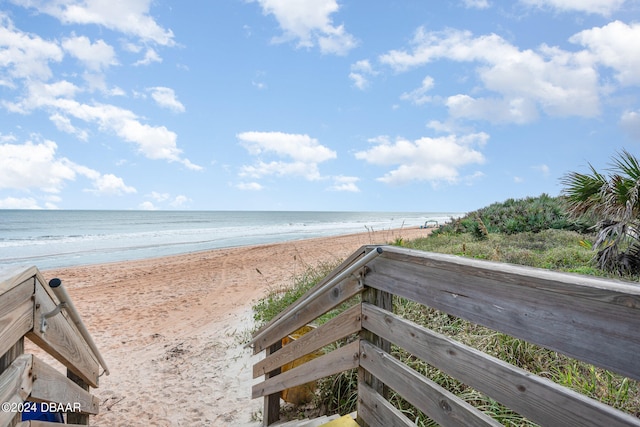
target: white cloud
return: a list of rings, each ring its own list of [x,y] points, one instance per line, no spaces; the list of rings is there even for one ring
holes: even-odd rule
[[[30,141],[23,144],[0,144],[0,189],[12,189],[22,191],[40,190],[46,193],[59,194],[67,181],[75,181],[78,175],[88,178],[92,183],[93,188],[87,191],[103,194],[118,194],[135,192],[134,188],[125,185],[122,179],[111,174],[103,174],[62,157],[56,156],[57,146],[55,142],[47,140],[37,144]]]
[[[51,141],[45,141],[39,145],[29,142],[22,144],[0,144],[0,189],[28,190],[32,188],[37,188],[50,193],[58,193],[66,180],[74,180],[76,175],[73,163],[64,158],[56,158],[57,145]]]
[[[243,166],[241,170],[241,176],[249,176],[255,178],[271,175],[284,176],[290,175],[301,176],[309,180],[316,180],[321,178],[318,168],[318,164],[337,157],[336,153],[328,148],[319,144],[317,140],[307,135],[301,134],[288,134],[280,132],[244,132],[236,136],[252,156],[273,155],[279,158],[287,159],[287,161],[277,161],[265,162],[261,160],[251,166]]]
[[[8,197],[4,199],[0,199],[0,209],[41,209],[36,200],[32,198],[20,198]]]
[[[585,52],[572,53],[553,47],[542,45],[536,50],[520,50],[497,35],[493,34],[475,37],[468,31],[450,30],[439,32],[427,32],[421,27],[414,36],[411,50],[393,50],[381,56],[380,61],[398,71],[403,71],[443,59],[480,64],[476,72],[485,89],[498,95],[498,99],[486,98],[480,102],[490,106],[496,112],[506,113],[493,121],[508,121],[525,122],[534,116],[531,110],[533,105],[551,116],[574,116],[593,117],[600,112],[598,77],[591,56]],[[449,108],[464,107],[456,110],[459,117],[464,117],[465,110],[470,113],[469,118],[480,118],[478,101],[466,95],[449,98]],[[475,107],[469,103],[476,103]]]
[[[361,60],[351,65],[351,71],[349,77],[353,82],[356,87],[361,90],[364,90],[368,88],[370,84],[369,82],[369,78],[378,74],[373,68],[368,60]]]
[[[257,81],[252,81],[252,85],[258,89],[259,90],[264,90],[268,87],[267,86],[265,83]]]
[[[171,197],[169,193],[160,193],[153,191],[150,195],[150,197],[159,202],[163,202],[167,200]]]
[[[640,43],[634,42],[640,39],[640,24],[636,23],[629,25],[619,21],[614,21],[602,27],[597,27],[577,33],[569,39],[572,43],[577,43],[588,48],[595,62],[614,69],[617,73],[616,77],[622,85],[640,85],[640,75]]]
[[[192,201],[187,196],[181,195],[172,198],[171,194],[167,193],[161,193],[154,191],[146,195],[146,197],[153,199],[155,202],[162,203],[168,202],[168,205],[174,208],[184,207],[187,203]],[[159,208],[151,201],[145,201],[139,205],[140,209],[147,210],[156,210]]]
[[[319,144],[317,139],[311,137],[305,134],[290,134],[279,132],[244,132],[237,135],[245,148],[253,155],[272,152],[281,157],[289,157],[295,160],[309,163],[314,162],[319,163],[328,160],[336,158],[336,153],[328,148]]]
[[[334,184],[328,190],[335,191],[358,192],[361,192],[356,183],[361,179],[357,177],[347,176],[335,176],[333,178]]]
[[[464,5],[468,8],[485,9],[489,8],[491,6],[488,0],[463,0]]]
[[[260,161],[253,165],[246,165],[241,167],[240,177],[260,178],[271,175],[280,176],[301,176],[308,180],[317,180],[321,178],[317,163],[308,163],[300,161],[289,162],[281,161],[272,161],[268,163]]]
[[[96,103],[92,105],[84,104],[67,97],[75,93],[76,87],[67,82],[59,82],[52,84],[34,83],[29,86],[29,95],[18,104],[5,104],[11,110],[25,113],[37,108],[51,109],[57,113],[54,118],[58,124],[64,124],[65,118],[70,116],[83,121],[96,124],[100,130],[113,132],[125,141],[134,143],[145,157],[156,160],[160,159],[180,163],[192,170],[201,170],[201,167],[182,157],[182,151],[177,146],[177,135],[164,126],[153,126],[141,123],[137,115],[131,111],[113,105]]]
[[[550,169],[548,165],[544,164],[542,164],[538,165],[532,166],[532,169],[538,172],[545,177],[551,176],[550,175]]]
[[[482,148],[490,136],[484,133],[477,133],[460,137],[453,135],[436,138],[424,137],[414,141],[399,138],[392,142],[388,137],[380,137],[370,140],[375,146],[367,150],[355,153],[356,158],[372,164],[383,166],[398,166],[377,180],[391,184],[402,184],[414,181],[428,181],[435,185],[440,182],[456,183],[460,178],[460,169],[466,166],[474,164],[482,164],[485,160],[483,155],[477,148]]]
[[[622,7],[626,0],[519,0],[523,3],[532,6],[543,8],[547,7],[566,12],[577,11],[608,16]]]
[[[625,111],[620,120],[620,125],[627,135],[636,141],[640,141],[640,112],[636,111]]]
[[[125,96],[126,92],[122,89],[120,87],[114,86],[110,88],[108,87],[105,74],[101,73],[89,72],[88,71],[81,74],[86,83],[86,91],[90,92],[99,91],[105,95],[110,97],[115,96]]]
[[[166,87],[154,87],[146,89],[151,93],[151,96],[156,102],[160,107],[168,108],[175,112],[185,112],[185,107],[181,102],[177,100],[174,90],[170,88]]]
[[[264,189],[264,187],[260,184],[256,182],[241,182],[236,185],[236,188],[240,190],[247,191],[260,191]]]
[[[89,69],[93,71],[100,71],[112,65],[117,65],[116,55],[113,47],[109,45],[102,40],[99,40],[93,43],[85,36],[74,37],[62,39],[62,47],[74,57],[80,61]]]
[[[401,99],[409,101],[417,105],[422,105],[432,100],[430,96],[426,94],[434,87],[434,80],[431,76],[426,76],[423,80],[420,87],[410,92],[404,93],[401,95]]]
[[[106,175],[101,175],[95,178],[93,184],[93,189],[89,190],[88,191],[100,194],[113,195],[119,195],[127,193],[137,193],[136,189],[133,187],[125,185],[123,179],[112,174],[104,174]]]
[[[15,29],[13,22],[4,14],[0,12],[0,70],[4,70],[2,80],[4,86],[14,86],[13,79],[24,79],[47,80],[53,75],[49,66],[49,62],[61,62],[64,56],[64,52],[56,43],[44,40],[36,35],[28,34]]]
[[[49,118],[55,125],[59,130],[74,135],[83,141],[87,141],[89,135],[87,131],[76,127],[72,124],[69,118],[58,113],[53,113]]]
[[[152,202],[148,201],[145,201],[140,204],[139,205],[139,209],[144,210],[150,211],[157,210],[157,208]]]
[[[296,40],[298,47],[310,48],[318,45],[322,53],[344,55],[356,46],[357,42],[353,36],[346,32],[343,25],[335,26],[332,21],[331,15],[339,10],[339,6],[336,0],[256,0],[260,5],[265,15],[273,15],[283,31],[283,36],[273,39],[275,43]]]
[[[160,45],[171,46],[175,44],[173,32],[169,29],[162,28],[149,14],[151,0],[58,0],[54,1],[46,0],[11,0],[16,4],[28,8],[32,8],[56,18],[64,24],[97,24],[114,31],[120,32],[127,35],[137,37],[144,41],[156,43]]]
[[[186,196],[182,195],[177,195],[174,199],[169,205],[175,208],[184,207],[187,203],[191,202],[191,199]]]
[[[500,123],[509,122],[521,124],[532,122],[538,117],[538,112],[534,102],[525,98],[513,98],[509,99],[501,98],[473,98],[467,95],[455,95],[447,98],[444,104],[448,107],[451,117],[456,118],[465,118],[475,120],[484,120],[495,123]]]
[[[162,58],[159,55],[154,49],[150,48],[148,48],[145,53],[144,58],[141,59],[137,61],[133,64],[134,66],[147,65],[148,65],[155,62],[162,62]]]

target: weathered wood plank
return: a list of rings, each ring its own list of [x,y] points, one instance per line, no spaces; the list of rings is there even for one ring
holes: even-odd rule
[[[360,318],[361,310],[359,305],[355,305],[318,328],[304,335],[298,339],[286,345],[280,350],[260,361],[253,366],[253,378],[257,377],[313,352],[329,344],[359,331],[361,326]]]
[[[359,340],[339,348],[325,355],[310,361],[291,370],[287,371],[253,386],[252,391],[252,398],[255,398],[279,392],[285,389],[297,386],[347,370],[358,367],[359,353]]]
[[[565,354],[635,379],[640,379],[640,337],[637,332],[640,328],[640,288],[614,281],[537,269],[396,248],[390,248],[369,264],[371,270],[366,277],[366,285],[390,292],[465,319]]]
[[[0,403],[20,404],[28,397],[31,391],[33,383],[33,379],[31,370],[32,364],[32,355],[21,355],[13,361],[13,362],[0,376]],[[16,412],[4,411],[0,411],[0,426],[4,426],[9,425],[16,415]]]
[[[84,413],[77,411],[67,411],[67,422],[71,424],[89,425],[89,414]],[[77,375],[71,370],[67,369],[67,377],[71,382],[79,387],[84,391],[89,392],[89,386],[82,378]]]
[[[255,343],[254,352],[258,353],[282,338],[314,320],[360,292],[363,289],[361,283],[355,279],[345,279],[330,288],[304,306],[299,308],[294,314],[283,321],[278,327],[271,330],[266,333]]]
[[[278,421],[280,416],[280,392],[276,392],[264,396],[263,413],[263,426],[268,426]],[[278,341],[266,349],[266,357],[282,348],[282,342]],[[265,380],[276,376],[281,373],[281,368],[279,367],[272,371],[265,373]]]
[[[362,422],[371,427],[415,427],[415,424],[412,422],[371,387],[364,382],[359,381],[358,386],[358,406],[357,413],[359,424],[362,425]]]
[[[551,381],[532,374],[433,331],[426,329],[396,315],[367,304],[363,304],[363,327],[371,330],[433,366],[479,391],[491,397],[536,423],[543,425],[568,425],[621,427],[622,426],[640,426],[640,419],[631,416],[559,385]]]
[[[365,341],[360,340],[361,348],[360,365],[382,381],[400,395],[443,427],[456,426],[464,427],[475,426],[500,426],[502,425],[435,383],[395,359],[387,353]]]
[[[26,336],[31,340],[53,356],[69,369],[74,372],[95,389],[98,385],[99,365],[94,354],[89,348],[76,327],[66,316],[64,311],[52,317],[47,320],[48,326],[45,333],[40,332],[40,321],[43,314],[50,312],[56,307],[57,302],[38,280],[36,283],[35,291],[36,301],[36,309],[34,313],[34,329]]]
[[[80,387],[60,372],[47,364],[40,359],[34,356],[33,361],[33,368],[34,380],[30,396],[30,400],[41,402],[52,402],[66,404],[78,404],[82,413],[99,414],[99,399]]]
[[[38,269],[34,266],[27,268],[20,267],[14,268],[0,268],[0,296],[9,290],[26,281],[39,275]]]
[[[12,364],[14,361],[24,353],[24,337],[21,337],[13,346],[0,357],[0,374],[4,373]],[[13,418],[6,426],[14,426],[19,421],[20,415],[16,413]],[[21,400],[20,396],[14,395],[13,399],[17,404]],[[0,397],[0,402],[4,402],[3,401]]]
[[[362,296],[362,302],[372,304],[386,310],[393,310],[393,295],[388,292],[384,292],[374,288],[365,287]],[[361,368],[358,373],[358,380],[369,385],[386,399],[389,395],[388,387],[378,379],[371,375],[371,373]],[[388,353],[390,352],[391,348],[390,342],[375,334],[368,330],[364,329],[360,333],[360,338],[366,341]]]
[[[32,298],[34,291],[34,278],[28,278],[20,283],[15,283],[13,287],[5,290],[0,296],[0,355],[6,352],[21,338],[29,331],[33,328],[33,313],[35,304]]]

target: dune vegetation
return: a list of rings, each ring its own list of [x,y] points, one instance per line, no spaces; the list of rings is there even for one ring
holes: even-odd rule
[[[568,173],[564,178],[565,190],[560,197],[541,196],[495,203],[442,225],[427,237],[411,241],[395,240],[392,244],[420,250],[443,253],[580,274],[593,275],[638,283],[640,279],[638,257],[640,245],[637,229],[639,208],[640,167],[634,157],[625,152],[620,154],[608,176],[591,169],[591,174]],[[565,356],[412,302],[395,298],[394,311],[399,315],[515,365],[640,418],[640,383]],[[394,356],[506,425],[519,426],[535,425],[496,402],[397,348],[391,348]],[[347,413],[356,410],[357,371],[348,371],[320,381],[316,400],[312,405],[317,411]],[[295,281],[293,286],[273,293],[254,308],[258,325],[267,322],[328,273],[335,266],[323,265],[309,270]],[[390,400],[418,425],[430,426],[435,423],[393,393]]]

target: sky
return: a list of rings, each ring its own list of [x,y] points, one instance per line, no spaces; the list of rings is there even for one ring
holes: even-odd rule
[[[451,0],[447,1],[253,0],[178,1],[154,0],[5,0],[0,3],[0,209],[269,210],[467,212],[511,198],[561,194],[563,176],[572,171],[589,172],[589,164],[604,173],[621,150],[640,155],[640,0]]]

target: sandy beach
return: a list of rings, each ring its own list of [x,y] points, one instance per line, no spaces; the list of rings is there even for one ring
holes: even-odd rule
[[[76,267],[42,271],[47,280],[56,277],[61,278],[109,366],[111,374],[100,377],[100,387],[94,391],[101,403],[99,415],[92,417],[91,424],[98,426],[124,426],[139,425],[162,426],[197,425],[218,426],[256,426],[261,424],[251,417],[262,410],[262,400],[249,398],[252,384],[251,367],[256,359],[244,345],[252,329],[252,304],[272,289],[292,283],[293,277],[320,263],[341,261],[362,245],[387,243],[399,238],[410,240],[428,234],[424,229],[408,228],[247,247],[214,250],[183,255],[126,262]]]

